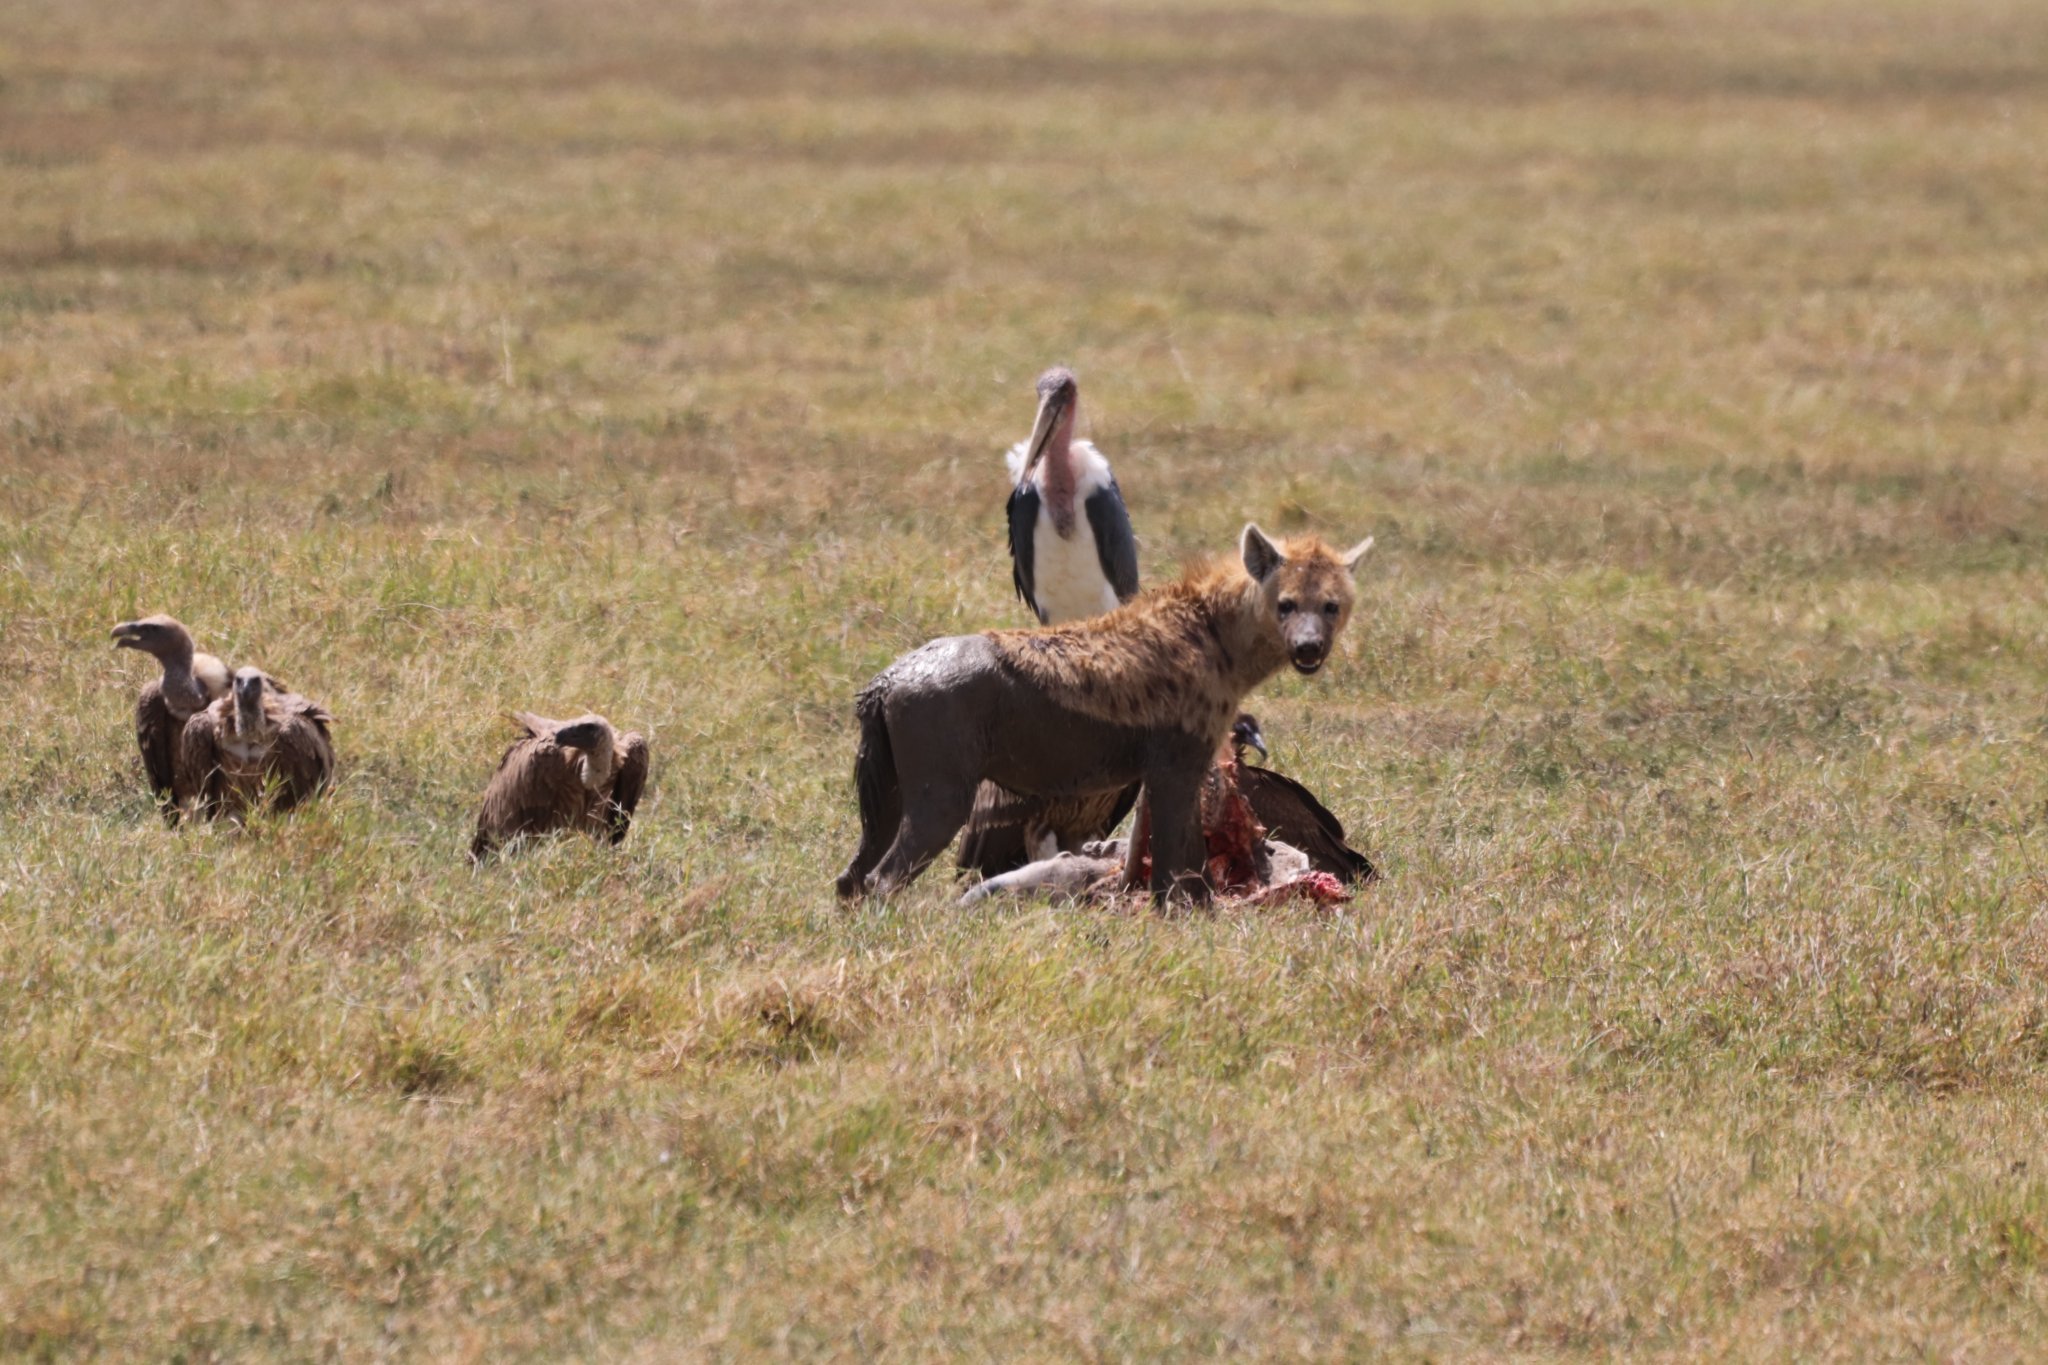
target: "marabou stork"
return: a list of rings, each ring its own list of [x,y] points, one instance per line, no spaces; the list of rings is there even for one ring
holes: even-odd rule
[[[1055,365],[1037,380],[1038,407],[1030,436],[1006,453],[1013,487],[1006,509],[1015,591],[1043,624],[1060,624],[1108,613],[1138,593],[1138,548],[1120,490],[1107,460],[1090,441],[1074,439],[1078,415],[1078,383],[1070,369]],[[989,783],[981,787],[960,844],[959,865],[988,877],[1107,836],[1131,808],[1137,788],[1058,801],[1022,797]]]
[[[1070,369],[1057,365],[1037,381],[1039,403],[1031,436],[1008,451],[1007,460],[1014,483],[1007,510],[1014,583],[1018,594],[1044,624],[1058,624],[1105,614],[1138,592],[1137,547],[1123,499],[1107,460],[1090,441],[1073,439],[1078,411],[1078,384]]]

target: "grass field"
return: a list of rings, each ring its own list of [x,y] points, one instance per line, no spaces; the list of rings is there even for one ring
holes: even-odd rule
[[[887,0],[873,6],[633,0],[74,0],[0,7],[0,666],[10,700],[0,823],[0,1355],[158,1358],[1612,1356],[2014,1358],[2048,1331],[2048,332],[2048,9],[2018,0],[1276,4]],[[1170,917],[1031,906],[962,913],[937,875],[893,905],[840,909],[829,887],[853,840],[851,694],[895,653],[932,635],[1019,623],[1001,537],[1002,447],[1025,434],[1038,370],[1071,362],[1157,577],[1261,523],[1380,540],[1334,667],[1255,697],[1279,765],[1319,789],[1389,875],[1346,908]],[[248,831],[165,831],[143,792],[128,713],[147,661],[108,650],[107,627],[149,610],[176,613],[223,656],[265,665],[336,713],[340,788],[306,815]],[[653,737],[655,786],[623,850],[562,841],[472,876],[461,855],[511,708],[600,711]]]

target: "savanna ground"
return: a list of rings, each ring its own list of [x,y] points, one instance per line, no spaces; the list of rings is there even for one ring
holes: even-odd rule
[[[2048,175],[2048,9],[2014,2],[1298,5],[604,3],[71,0],[0,8],[0,669],[10,698],[0,828],[0,1350],[9,1355],[546,1357],[1305,1354],[2009,1357],[2037,1346],[2048,1292],[2048,641]],[[927,636],[1020,622],[1001,541],[1002,446],[1024,434],[1036,371],[1066,359],[1135,512],[1149,577],[1227,543],[1244,519],[1381,541],[1335,666],[1257,697],[1278,763],[1322,791],[1389,875],[1344,910],[1171,916],[1027,906],[964,914],[936,875],[894,905],[840,909],[829,886],[852,841],[850,696],[872,670]],[[141,789],[128,712],[148,661],[108,652],[113,621],[159,609],[332,706],[344,778],[318,809],[244,834],[161,828]],[[622,851],[564,841],[471,875],[468,814],[518,708],[589,708],[652,734],[656,785]]]

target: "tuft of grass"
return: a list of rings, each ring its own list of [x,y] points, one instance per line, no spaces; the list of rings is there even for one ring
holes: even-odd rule
[[[454,1091],[470,1079],[459,1042],[410,1024],[394,1023],[376,1039],[366,1067],[367,1079],[407,1098],[431,1097]]]

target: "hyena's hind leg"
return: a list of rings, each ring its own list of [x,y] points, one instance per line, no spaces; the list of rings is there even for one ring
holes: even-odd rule
[[[973,742],[973,716],[956,714],[953,708],[916,706],[899,716],[889,731],[900,794],[901,818],[893,842],[868,877],[868,891],[877,896],[888,896],[912,882],[951,843],[969,817],[981,775],[981,757]]]
[[[894,840],[869,878],[868,888],[875,896],[887,897],[916,879],[949,846],[969,817],[977,784],[972,778],[960,782],[919,782],[904,803],[903,816]]]
[[[897,834],[902,821],[902,791],[880,695],[865,691],[856,703],[856,712],[861,724],[861,737],[856,757],[855,777],[862,833],[857,850],[838,879],[836,889],[842,900],[858,897],[867,890],[867,877]]]

